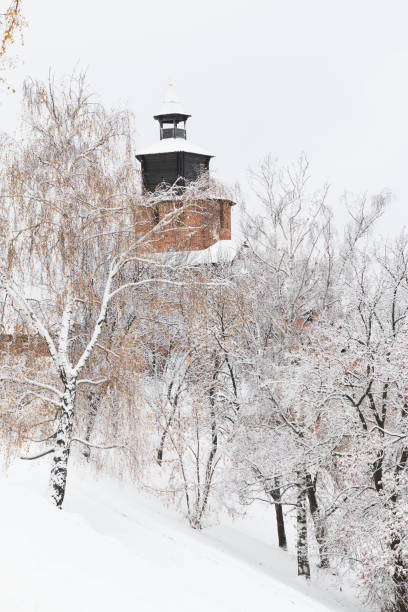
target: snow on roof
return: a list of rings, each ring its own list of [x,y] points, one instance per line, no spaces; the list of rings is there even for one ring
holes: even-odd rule
[[[176,114],[180,114],[189,116],[189,113],[186,113],[183,107],[179,101],[173,83],[169,83],[167,89],[166,93],[159,112],[155,116],[163,115]]]
[[[203,250],[193,251],[183,251],[165,252],[158,254],[158,259],[163,259],[166,263],[170,263],[173,265],[196,265],[203,264],[226,263],[231,263],[239,251],[240,245],[232,240],[221,240],[208,248]]]
[[[194,261],[196,263],[214,263],[231,262],[237,254],[239,247],[234,240],[221,240],[203,251],[191,252],[190,256]]]
[[[213,154],[183,138],[164,138],[142,151],[137,153],[137,155],[147,155],[152,154],[174,152],[181,151],[200,154],[210,157],[214,157]]]

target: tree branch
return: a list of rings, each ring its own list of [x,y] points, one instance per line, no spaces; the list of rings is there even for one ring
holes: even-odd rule
[[[77,438],[72,438],[72,442],[77,442],[91,448],[95,448],[104,450],[108,450],[118,448],[128,448],[128,447],[124,445],[120,445],[104,446],[90,443],[84,440]]]
[[[55,449],[49,449],[45,451],[36,455],[32,456],[25,457],[21,456],[20,459],[23,460],[34,460],[38,458],[42,457],[54,452]]]

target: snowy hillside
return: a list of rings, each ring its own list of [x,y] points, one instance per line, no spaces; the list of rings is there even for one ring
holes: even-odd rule
[[[266,524],[259,526],[259,517],[227,522],[220,526],[201,532],[194,532],[167,508],[162,508],[157,500],[141,497],[130,485],[122,486],[106,479],[94,480],[89,476],[73,475],[70,481],[64,511],[59,511],[51,505],[46,492],[47,473],[35,465],[23,471],[15,467],[6,479],[2,474],[0,481],[1,505],[0,610],[7,612],[132,612],[222,612],[282,612],[298,610],[304,612],[350,611],[359,609],[345,602],[343,593],[316,587],[296,577],[294,560],[288,555],[273,548],[272,541],[265,541]]]

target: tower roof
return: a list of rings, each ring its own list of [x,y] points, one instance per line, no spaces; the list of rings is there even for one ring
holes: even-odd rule
[[[187,140],[186,129],[177,127],[180,122],[185,122],[190,116],[185,111],[178,98],[173,84],[169,82],[162,104],[160,111],[154,118],[160,122],[160,141],[143,150],[138,152],[136,156],[139,161],[146,155],[155,155],[164,153],[179,152],[192,153],[210,158],[215,156],[213,154]],[[173,127],[165,127],[170,123]]]
[[[182,117],[186,119],[192,115],[185,112],[185,110],[179,100],[173,83],[169,83],[160,109],[158,113],[153,117],[156,119],[167,116],[178,116]]]
[[[215,155],[183,138],[169,138],[167,139],[163,139],[155,143],[149,147],[137,153],[136,157],[140,160],[140,157],[147,155],[152,155],[161,153],[178,152],[194,153],[208,157],[213,157]]]

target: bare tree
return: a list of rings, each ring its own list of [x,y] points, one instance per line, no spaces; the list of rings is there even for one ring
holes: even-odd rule
[[[4,13],[0,13],[0,70],[4,70],[13,66],[15,62],[9,55],[10,47],[15,41],[17,33],[20,33],[22,38],[22,31],[26,24],[26,21],[22,9],[23,0],[12,0]],[[15,93],[15,90],[9,85],[7,85],[7,81],[4,77],[0,77],[0,82],[7,87],[7,90]]]
[[[236,397],[231,401],[229,394],[232,366],[226,355],[227,346],[226,341],[227,302],[232,308],[232,300],[227,298],[231,288],[224,283],[229,275],[229,266],[221,266],[217,269],[204,264],[183,272],[184,281],[173,297],[176,307],[172,309],[171,324],[167,313],[167,344],[163,344],[159,328],[154,350],[156,354],[154,371],[144,379],[144,383],[152,416],[157,428],[156,460],[161,472],[162,492],[177,499],[182,498],[188,520],[193,528],[200,529],[208,511],[217,496],[222,496],[223,485],[217,480],[221,465],[225,462],[227,441],[236,408]],[[169,303],[164,303],[164,309],[169,311]],[[160,326],[165,317],[160,317]]]

